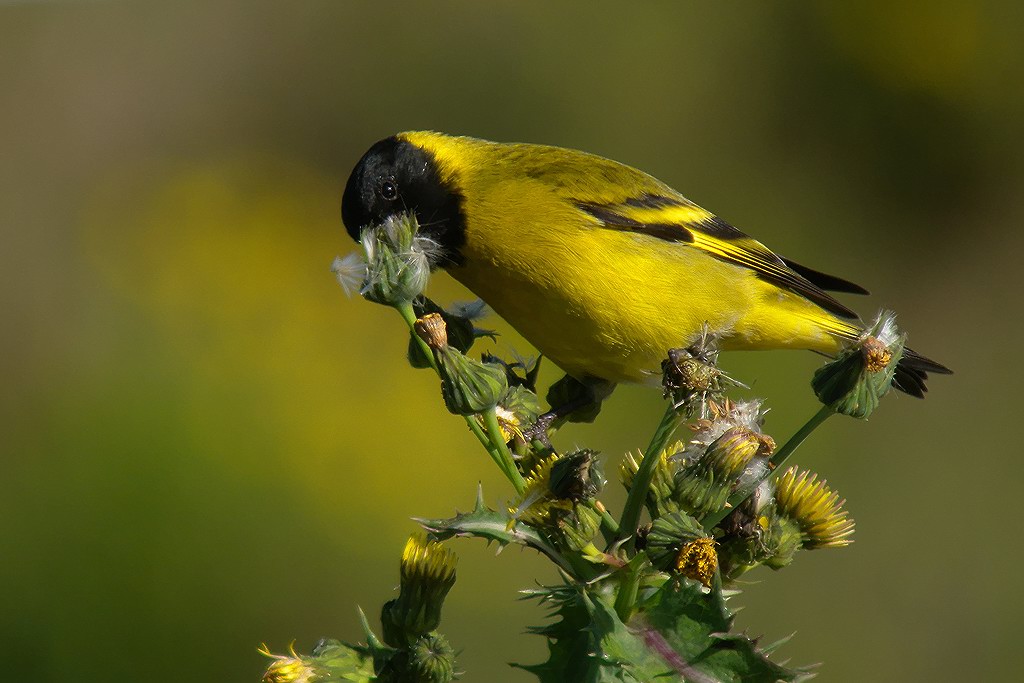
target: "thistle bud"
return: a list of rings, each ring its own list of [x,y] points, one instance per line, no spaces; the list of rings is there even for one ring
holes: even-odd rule
[[[738,477],[746,468],[754,457],[763,450],[769,449],[759,434],[745,427],[732,427],[707,447],[704,457],[708,460],[718,480],[732,480]]]
[[[781,516],[776,515],[768,517],[768,525],[761,539],[763,545],[758,562],[775,570],[780,569],[791,564],[796,552],[801,548],[802,536],[798,525],[792,520]]]
[[[474,415],[495,407],[506,393],[508,388],[505,370],[499,365],[473,360],[449,344],[447,325],[442,315],[435,313],[430,313],[414,322],[414,332],[434,353],[442,381],[442,398],[451,413],[463,415]]]
[[[673,512],[657,518],[652,524],[646,535],[646,551],[654,567],[661,571],[668,571],[673,568],[683,547],[701,538],[706,537],[706,533],[701,524],[695,519],[683,512]]]
[[[895,371],[903,352],[905,336],[896,329],[894,313],[882,312],[871,327],[862,334],[855,343],[843,351],[834,359],[817,370],[812,380],[812,386],[819,400],[836,412],[859,418],[867,418],[878,405],[880,398],[890,390]]]
[[[429,633],[416,640],[411,649],[408,660],[409,676],[408,683],[448,683],[455,679],[455,651],[442,635],[435,633]]]
[[[423,534],[414,534],[409,539],[403,552],[400,568],[400,585],[399,596],[384,605],[381,618],[384,642],[393,647],[402,648],[408,646],[421,636],[435,630],[439,626],[443,602],[455,582],[456,555],[439,543],[427,540]]]
[[[741,425],[729,428],[680,470],[675,476],[676,499],[680,506],[698,518],[723,509],[742,476],[754,463],[755,458],[768,449],[767,443],[761,434]],[[755,465],[763,465],[763,459]]]
[[[588,502],[573,505],[568,509],[557,508],[550,518],[557,533],[557,537],[564,546],[572,550],[582,550],[591,543],[600,528],[601,516]]]
[[[466,356],[450,345],[434,349],[442,381],[442,396],[448,410],[454,414],[465,415],[474,415],[495,407],[506,394],[508,387],[505,371],[500,365],[478,361]]]
[[[764,480],[754,494],[735,510],[719,526],[723,533],[719,539],[720,545],[719,554],[723,581],[732,582],[748,571],[762,564],[778,569],[791,563],[796,551],[800,549],[802,540],[798,526],[788,519],[776,514],[774,502],[771,497],[771,484]]]
[[[267,650],[261,648],[260,653],[275,659],[268,667],[262,678],[263,683],[310,683],[319,677],[318,671],[292,650],[292,656],[284,655],[273,655]]]
[[[721,526],[724,532],[721,542],[722,573],[726,581],[734,580],[745,572],[761,564],[777,570],[790,564],[798,550],[849,545],[855,524],[842,509],[843,501],[812,473],[806,472],[798,473],[795,467],[787,470],[773,486],[773,499],[761,489],[772,485],[765,481],[755,495],[736,510]]]
[[[414,213],[389,216],[382,225],[367,226],[362,231],[361,240],[366,258],[366,276],[361,292],[364,298],[374,302],[393,306],[411,302],[423,292],[429,278],[431,258],[438,246],[427,237],[418,235],[418,223]]]

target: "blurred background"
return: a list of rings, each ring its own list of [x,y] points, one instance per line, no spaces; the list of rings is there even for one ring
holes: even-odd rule
[[[1020,266],[1024,212],[1024,57],[1019,3],[702,4],[542,3],[206,2],[0,2],[0,652],[11,681],[257,681],[267,663],[255,647],[310,649],[320,636],[360,639],[356,605],[375,617],[397,584],[399,554],[416,516],[444,516],[470,506],[479,480],[491,505],[508,499],[495,468],[438,399],[437,379],[405,365],[403,324],[394,312],[342,294],[328,268],[332,258],[354,249],[338,218],[341,186],[360,155],[375,141],[400,130],[422,129],[581,148],[643,168],[798,262],[866,284],[874,296],[846,301],[867,315],[884,306],[897,310],[915,348],[957,370],[933,381],[927,401],[891,397],[867,423],[835,418],[797,454],[849,500],[858,542],[844,550],[802,554],[786,572],[757,571],[741,597],[739,626],[770,640],[797,633],[780,655],[796,664],[822,662],[822,681],[1008,680],[1024,665],[1016,634],[1022,614],[1019,444],[1008,425],[1019,384]],[[454,544],[462,560],[441,628],[458,649],[466,681],[529,681],[505,662],[542,660],[544,641],[522,632],[544,620],[541,608],[517,600],[517,591],[558,577],[535,555],[466,541]],[[724,356],[724,366],[773,406],[765,427],[781,441],[816,410],[807,381],[820,360],[811,354],[777,352]],[[622,452],[645,445],[663,409],[658,392],[622,386],[594,427],[567,429],[556,443],[601,449],[612,477]],[[494,318],[500,353],[531,350],[510,328]],[[429,290],[441,302],[471,297],[442,273]]]

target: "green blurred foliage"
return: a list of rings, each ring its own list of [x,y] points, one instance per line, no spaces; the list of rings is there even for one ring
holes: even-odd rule
[[[958,375],[934,380],[929,400],[892,399],[867,423],[833,420],[798,455],[846,496],[859,528],[853,548],[811,555],[744,592],[742,622],[754,633],[798,635],[783,651],[797,663],[824,661],[823,680],[1006,680],[1024,664],[1013,630],[1024,607],[1014,493],[1024,482],[1009,427],[1017,388],[1024,166],[1021,15],[1015,2],[856,4],[391,3],[319,2],[25,2],[0,4],[0,500],[0,648],[7,671],[26,681],[255,681],[266,664],[254,650],[263,639],[280,651],[293,638],[307,651],[320,635],[357,638],[356,604],[374,614],[397,586],[398,557],[414,515],[443,516],[471,504],[477,480],[493,504],[510,495],[459,420],[444,412],[435,377],[404,365],[405,338],[397,315],[341,294],[327,268],[333,256],[353,249],[338,217],[340,186],[365,147],[398,129],[427,129],[582,148],[647,169],[788,256],[870,286],[873,298],[852,302],[867,314],[882,305],[897,309],[914,347],[952,366]],[[544,644],[520,633],[542,615],[514,591],[555,576],[540,559],[466,544],[442,629],[459,649],[466,681],[530,679],[503,662],[540,660]],[[782,439],[815,409],[807,381],[819,360],[809,354],[753,353],[724,357],[724,367],[775,406],[766,427]],[[611,459],[644,444],[661,411],[657,392],[624,386],[595,427],[569,427],[560,442],[598,448]],[[441,274],[430,291],[441,302],[470,295]],[[499,320],[498,352],[529,347]]]

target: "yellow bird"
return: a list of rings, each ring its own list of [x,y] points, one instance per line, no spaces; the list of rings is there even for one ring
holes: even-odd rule
[[[480,297],[566,373],[591,386],[624,382],[658,384],[667,350],[694,344],[706,324],[725,350],[797,348],[833,355],[864,330],[856,315],[824,290],[867,294],[860,286],[785,259],[650,175],[620,163],[580,151],[532,144],[507,144],[429,132],[405,132],[375,143],[357,164],[346,184],[342,201],[342,218],[350,235],[358,241],[361,228],[398,212],[415,211],[422,231],[441,247],[431,259]],[[893,385],[908,394],[923,396],[927,371],[949,373],[945,367],[908,350],[899,365]]]

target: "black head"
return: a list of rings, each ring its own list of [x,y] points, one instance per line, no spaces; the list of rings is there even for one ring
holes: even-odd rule
[[[379,223],[392,214],[414,210],[420,225],[420,232],[434,239],[442,248],[442,255],[436,265],[448,265],[460,263],[461,257],[459,250],[465,240],[461,193],[454,187],[449,187],[442,179],[435,160],[429,152],[394,135],[373,145],[357,164],[347,181],[342,200],[342,218],[348,232],[355,240],[359,239],[361,229],[366,225]]]

